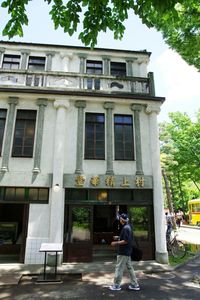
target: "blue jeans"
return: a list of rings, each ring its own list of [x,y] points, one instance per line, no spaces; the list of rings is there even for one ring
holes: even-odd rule
[[[131,281],[132,286],[133,285],[138,284],[134,269],[132,264],[131,257],[129,256],[121,255],[117,255],[117,260],[115,270],[114,284],[116,285],[120,285],[122,280],[123,274],[125,267],[127,267]]]

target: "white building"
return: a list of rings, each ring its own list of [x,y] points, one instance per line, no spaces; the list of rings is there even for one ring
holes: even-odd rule
[[[157,117],[164,98],[155,96],[153,73],[147,73],[147,67],[151,53],[144,51],[125,51],[109,49],[90,49],[82,47],[9,42],[0,42],[0,216],[0,259],[17,260],[26,264],[34,264],[43,263],[43,254],[38,251],[42,242],[56,242],[63,243],[63,261],[91,261],[98,255],[107,255],[112,252],[110,245],[114,230],[113,225],[117,212],[127,212],[134,229],[134,233],[144,252],[144,259],[154,259],[165,264],[168,260],[166,247],[159,152]]]

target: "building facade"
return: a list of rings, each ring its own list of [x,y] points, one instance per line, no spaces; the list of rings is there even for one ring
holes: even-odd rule
[[[125,51],[110,49],[93,49],[78,47],[10,42],[0,42],[0,215],[0,259],[15,260],[27,264],[36,264],[43,263],[43,255],[39,251],[42,242],[63,243],[63,254],[61,258],[63,262],[90,261],[102,256],[114,255],[114,250],[109,246],[113,236],[120,229],[115,224],[117,212],[127,212],[133,227],[134,234],[143,250],[145,260],[154,259],[162,263],[168,262],[165,238],[164,207],[163,208],[157,117],[164,98],[155,96],[153,73],[146,72],[151,53],[144,51]]]

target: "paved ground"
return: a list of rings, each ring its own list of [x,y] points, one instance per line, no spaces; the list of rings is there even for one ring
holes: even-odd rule
[[[78,299],[82,300],[91,299],[95,300],[110,299],[121,300],[119,299],[152,300],[199,300],[200,296],[200,252],[196,257],[192,259],[186,264],[174,269],[167,265],[161,265],[153,261],[142,261],[138,263],[134,263],[135,270],[142,290],[136,292],[127,290],[129,282],[128,274],[125,274],[122,284],[122,290],[117,292],[110,291],[108,288],[113,282],[114,270],[115,262],[97,262],[85,264],[81,263],[64,264],[57,270],[62,274],[62,283],[56,284],[37,284],[38,275],[43,271],[43,267],[39,266],[18,264],[0,264],[0,299],[5,300],[49,300]],[[187,242],[191,242],[193,234],[186,234],[187,229],[184,226],[179,233]],[[199,237],[196,236],[196,242]],[[198,229],[198,236],[200,232]]]
[[[84,272],[81,274],[75,273],[72,275],[63,275],[62,278],[63,282],[59,284],[38,284],[37,281],[38,276],[23,276],[18,284],[9,284],[0,286],[0,299],[5,300],[38,300],[42,299],[49,300],[78,299],[83,300],[90,299],[101,300],[113,299],[117,300],[124,299],[130,300],[128,299],[169,300],[199,300],[200,290],[200,271],[199,267],[200,263],[200,254],[187,263],[174,270],[163,270],[152,272],[147,270],[146,273],[140,270],[136,271],[140,284],[141,290],[136,292],[127,290],[129,281],[127,273],[125,275],[122,284],[122,290],[113,292],[108,289],[108,286],[113,282],[113,272],[99,272],[96,270],[89,272]],[[3,275],[5,276],[9,274],[8,273]]]

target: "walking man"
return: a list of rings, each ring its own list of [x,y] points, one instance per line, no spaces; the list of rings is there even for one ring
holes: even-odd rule
[[[139,286],[131,260],[132,244],[133,237],[132,232],[131,226],[128,222],[129,220],[127,214],[123,213],[118,217],[122,226],[122,229],[119,237],[114,237],[114,239],[118,239],[117,241],[113,241],[110,246],[117,246],[117,260],[115,270],[114,285],[110,286],[110,290],[117,291],[121,290],[120,284],[121,284],[123,273],[126,266],[130,275],[131,283],[128,288],[131,290],[140,290],[140,286]]]

